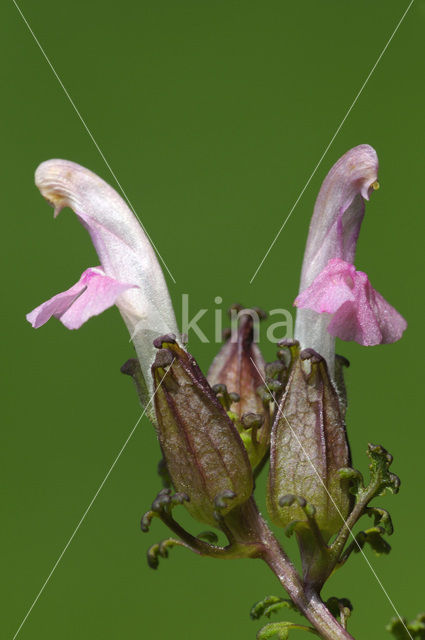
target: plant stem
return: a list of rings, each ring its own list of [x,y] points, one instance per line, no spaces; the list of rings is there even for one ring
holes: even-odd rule
[[[330,640],[353,640],[353,638],[338,622],[332,615],[319,596],[314,590],[303,584],[301,579],[289,559],[279,546],[275,538],[273,543],[268,545],[263,555],[263,558],[275,574],[291,598],[293,602],[318,632],[323,639]]]
[[[275,574],[282,585],[294,603],[300,611],[309,621],[324,640],[354,640],[353,636],[348,633],[332,615],[315,590],[310,586],[305,584],[287,555],[280,546],[276,538],[270,530],[256,507],[255,503],[252,499],[240,508],[243,512],[243,518],[237,518],[238,523],[244,522],[244,530],[242,531],[237,527],[233,527],[233,523],[230,518],[226,518],[226,523],[235,535],[236,540],[243,538],[247,542],[247,533],[250,542],[261,542],[261,550],[258,556],[264,560]]]
[[[331,553],[333,560],[333,567],[338,561],[350,534],[353,538],[354,543],[354,535],[351,533],[353,528],[357,522],[365,512],[367,506],[376,493],[376,488],[373,484],[366,489],[368,490],[364,490],[362,495],[353,508],[346,521],[344,522],[342,527],[331,547]]]

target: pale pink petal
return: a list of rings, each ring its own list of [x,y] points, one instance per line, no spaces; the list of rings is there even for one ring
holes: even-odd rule
[[[354,341],[365,346],[372,346],[382,343],[382,335],[380,327],[380,319],[372,310],[370,302],[370,298],[374,296],[375,292],[370,283],[366,274],[362,272],[355,272],[354,281],[354,301],[348,304],[344,304],[334,315],[329,324],[328,328],[328,332],[332,335],[346,341]]]
[[[403,317],[372,287],[366,274],[356,270],[352,264],[339,259],[332,259],[308,288],[298,296],[295,302],[296,306],[320,313],[333,314],[327,326],[327,331],[333,336],[346,341],[355,341],[366,346],[395,342],[400,339],[407,325]]]
[[[52,316],[58,318],[68,329],[77,329],[91,317],[99,314],[114,304],[119,296],[125,291],[137,285],[122,283],[106,275],[100,267],[85,270],[79,281],[68,290],[58,294],[36,308],[25,317],[31,323],[34,328],[38,328],[47,322]]]
[[[354,266],[340,259],[332,259],[309,287],[304,291],[300,293],[294,302],[295,307],[306,308],[322,313],[334,313],[346,302],[355,300],[353,290],[354,286],[355,268]]]
[[[53,316],[60,317],[78,297],[84,289],[84,285],[79,282],[66,291],[61,293],[60,293],[40,305],[26,315],[26,319],[30,322],[33,328],[38,328],[43,325]]]
[[[349,301],[344,303],[330,320],[327,326],[327,330],[330,335],[337,337],[345,341],[355,341],[362,344],[363,335],[358,320],[356,310],[356,302]]]
[[[368,279],[367,281],[366,290],[366,295],[372,312],[379,320],[379,327],[382,335],[381,339],[381,343],[385,344],[394,342],[401,339],[403,333],[407,327],[407,322],[399,312],[385,300],[379,292],[373,289]]]

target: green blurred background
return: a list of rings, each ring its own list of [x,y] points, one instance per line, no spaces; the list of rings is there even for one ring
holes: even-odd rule
[[[371,349],[343,342],[338,350],[350,359],[348,425],[355,466],[366,471],[366,442],[380,442],[395,455],[394,469],[402,478],[401,494],[377,501],[391,510],[395,525],[390,557],[367,556],[400,613],[410,618],[424,608],[424,458],[422,358],[423,300],[423,55],[425,2],[416,0],[252,285],[248,282],[408,4],[397,0],[200,1],[86,1],[22,0],[19,5],[176,279],[168,282],[179,318],[182,293],[190,293],[190,309],[209,308],[201,327],[212,336],[214,297],[222,296],[224,309],[235,300],[265,308],[291,307],[297,288],[306,235],[315,197],[327,170],[348,148],[367,141],[379,151],[381,187],[368,206],[357,255],[357,268],[367,271],[374,286],[408,319],[409,328],[401,343]],[[1,5],[1,50],[3,185],[3,320],[2,483],[2,638],[12,638],[141,412],[130,380],[119,373],[119,367],[132,353],[127,332],[115,308],[72,333],[55,320],[35,332],[25,320],[25,312],[74,283],[85,268],[98,263],[87,234],[68,209],[53,223],[52,213],[33,185],[33,169],[46,158],[61,157],[79,162],[115,183],[11,0]],[[146,566],[145,549],[167,533],[157,521],[148,535],[140,533],[139,520],[160,487],[156,472],[158,448],[151,424],[143,419],[18,636],[23,639],[155,638],[204,639],[254,638],[260,624],[249,619],[249,606],[266,595],[282,593],[274,576],[260,562],[204,560],[177,548],[155,573]],[[384,626],[395,612],[363,558],[357,555],[327,585],[324,594],[351,597],[355,608],[350,629],[356,638],[386,638]],[[206,370],[218,347],[192,339],[192,352]],[[259,501],[263,508],[265,476],[259,484]],[[265,356],[273,359],[273,347],[264,343]],[[293,543],[283,542],[296,557]]]

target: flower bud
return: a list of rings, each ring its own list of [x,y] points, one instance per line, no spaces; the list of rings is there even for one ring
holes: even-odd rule
[[[259,464],[267,451],[270,440],[270,414],[268,406],[264,401],[258,391],[263,384],[265,375],[265,363],[260,350],[254,339],[254,323],[266,315],[257,309],[245,309],[239,308],[238,317],[238,325],[236,335],[231,334],[211,364],[207,377],[208,381],[219,396],[223,404],[236,425],[246,448],[253,468]]]
[[[338,472],[341,467],[350,467],[350,453],[338,395],[329,377],[325,360],[311,349],[306,349],[294,358],[285,393],[280,401],[272,429],[269,482],[267,503],[270,516],[275,523],[284,527],[295,521],[307,522],[305,512],[297,501],[292,501],[290,507],[283,497],[289,495],[298,496],[315,508],[315,518],[325,542],[340,529],[350,510],[351,498],[346,480],[341,479]]]
[[[253,491],[253,477],[247,453],[235,426],[211,388],[192,356],[180,347],[171,336],[165,336],[155,341],[155,346],[160,349],[152,368],[155,390],[155,402],[158,436],[169,474],[176,491],[186,493],[190,500],[185,504],[192,516],[203,523],[217,526],[215,513],[218,509],[222,515],[248,500]]]

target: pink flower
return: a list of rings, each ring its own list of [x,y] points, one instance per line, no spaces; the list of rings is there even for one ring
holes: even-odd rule
[[[139,222],[122,199],[106,182],[84,167],[66,160],[50,160],[41,164],[36,171],[35,182],[41,193],[55,208],[55,218],[63,207],[70,207],[90,235],[100,260],[102,267],[87,269],[75,285],[42,304],[26,316],[35,328],[42,326],[52,316],[57,317],[68,329],[78,328],[91,317],[116,304],[130,332],[140,363],[148,391],[152,392],[153,384],[149,370],[157,354],[152,340],[160,335],[173,333],[179,335],[173,309],[165,280],[154,251]]]
[[[303,263],[299,294],[294,303],[298,308],[295,330],[295,336],[300,342],[302,348],[312,348],[325,358],[333,376],[335,351],[335,336],[345,340],[353,340],[368,346],[398,340],[407,325],[403,318],[371,286],[366,274],[356,270],[354,266],[355,251],[365,210],[365,200],[369,200],[370,194],[379,186],[377,182],[378,160],[375,150],[368,145],[359,145],[342,156],[329,172],[323,183],[316,201],[309,232]]]
[[[403,317],[372,287],[366,274],[355,269],[354,265],[338,258],[330,259],[325,269],[324,268],[309,287],[297,297],[294,303],[298,308],[306,308],[319,313],[333,314],[327,328],[329,334],[346,341],[355,341],[366,346],[371,346],[384,343],[391,343],[400,339],[407,325]]]

